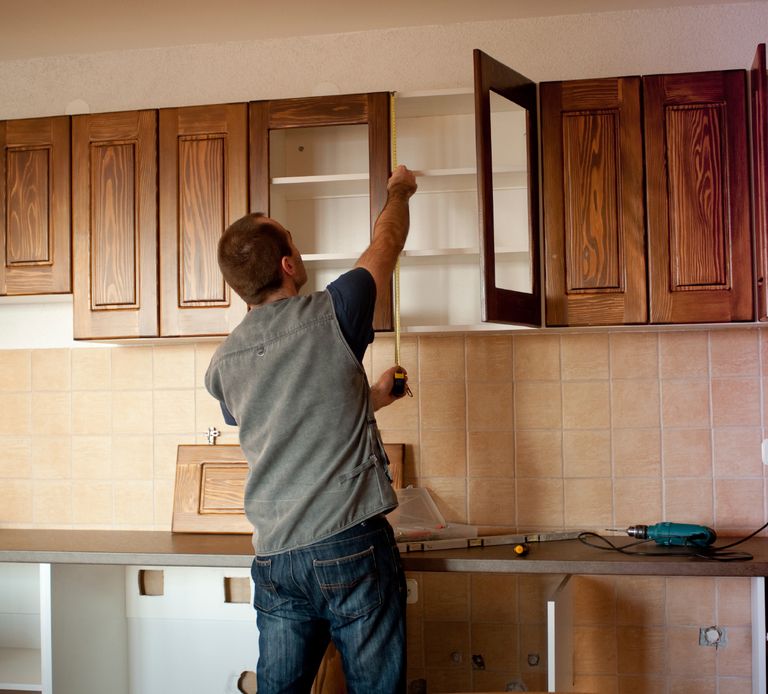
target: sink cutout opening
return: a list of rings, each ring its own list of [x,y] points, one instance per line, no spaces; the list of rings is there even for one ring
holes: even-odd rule
[[[250,604],[251,600],[251,580],[247,577],[224,577],[224,599],[226,603]]]
[[[142,596],[164,596],[164,570],[151,570],[141,569],[138,573],[139,594]]]

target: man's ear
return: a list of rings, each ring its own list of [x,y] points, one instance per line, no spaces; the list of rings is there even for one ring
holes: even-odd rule
[[[295,267],[290,256],[283,256],[281,259],[281,267],[284,273],[292,277],[295,273]]]

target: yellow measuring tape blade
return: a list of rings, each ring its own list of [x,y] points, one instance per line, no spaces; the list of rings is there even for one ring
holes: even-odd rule
[[[393,307],[394,329],[394,361],[396,365],[400,366],[400,335],[401,331],[400,320],[400,259],[398,255],[393,275]],[[397,141],[395,107],[395,94],[393,91],[390,95],[390,121],[391,143],[391,163],[393,171],[397,166]]]

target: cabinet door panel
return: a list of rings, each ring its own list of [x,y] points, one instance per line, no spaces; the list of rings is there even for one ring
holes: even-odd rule
[[[760,44],[757,49],[751,72],[752,140],[754,175],[754,215],[757,265],[758,311],[758,319],[762,321],[768,320],[768,76],[766,62],[766,44]]]
[[[649,234],[650,299],[651,321],[657,323],[744,321],[753,318],[751,245],[747,145],[746,83],[744,70],[644,77],[648,228]]]
[[[546,320],[548,325],[600,325],[647,322],[645,247],[644,242],[642,138],[639,77],[627,78],[545,83],[540,86],[542,115],[543,204],[546,254]]]
[[[131,112],[77,116],[73,118],[73,233],[74,278],[73,295],[75,338],[153,337],[158,335],[156,258],[157,254],[157,224],[156,113],[152,111]]]
[[[70,195],[70,121],[68,117],[59,117],[0,122],[0,147],[2,151],[0,201],[0,258],[0,293],[9,295],[63,293],[71,292]]]
[[[528,79],[475,48],[473,55],[474,66],[477,177],[480,235],[482,286],[481,316],[483,321],[537,326],[541,326],[541,303],[539,251],[538,145],[536,85]],[[505,220],[495,219],[492,114],[492,103],[495,99],[497,105],[506,101],[524,110],[525,131],[523,138],[526,148],[525,164],[527,169],[524,173],[528,197],[527,240],[524,251],[527,256],[526,291],[503,286],[501,266],[497,266],[496,229]]]
[[[247,213],[247,108],[244,104],[160,110],[160,276],[161,280],[160,331],[162,336],[228,334],[245,315],[245,303],[226,285],[217,264],[217,243],[226,227]]]

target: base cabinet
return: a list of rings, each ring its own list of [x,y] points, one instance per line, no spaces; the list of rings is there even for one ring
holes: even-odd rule
[[[184,692],[188,694],[238,693],[238,681],[245,671],[254,671],[258,655],[258,637],[253,609],[250,604],[250,576],[247,568],[227,569],[200,567],[140,567],[77,565],[54,565],[52,573],[52,602],[53,684],[56,694],[100,694],[106,690],[116,694],[166,694],[170,692]],[[234,582],[247,584],[249,592],[242,598],[229,587]]]
[[[50,675],[50,648],[48,608],[50,565],[21,564],[0,564],[0,692],[32,692],[51,694]]]

